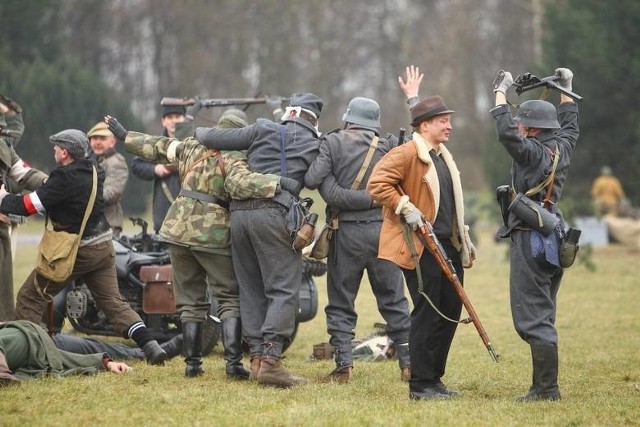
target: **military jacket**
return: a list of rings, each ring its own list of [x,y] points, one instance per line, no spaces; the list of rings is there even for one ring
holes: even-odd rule
[[[123,212],[121,204],[122,197],[128,178],[128,168],[124,156],[113,149],[100,156],[96,156],[98,164],[105,170],[105,180],[103,186],[103,196],[105,207],[105,215],[110,226],[122,228],[123,222]]]
[[[225,204],[232,199],[269,198],[275,195],[280,176],[250,172],[248,167],[245,154],[238,151],[221,151],[209,150],[191,137],[181,141],[174,138],[148,135],[135,132],[129,132],[125,141],[126,150],[148,160],[177,164],[183,190],[214,196]],[[229,210],[219,203],[207,202],[185,195],[179,195],[170,208],[160,230],[161,237],[170,242],[205,249],[230,249],[229,220]]]
[[[327,203],[327,215],[329,216],[331,207],[339,209],[339,219],[345,221],[382,221],[382,208],[378,206],[374,207],[373,199],[366,190],[366,186],[374,166],[390,148],[389,142],[384,137],[380,139],[358,189],[350,191],[367,155],[373,139],[377,134],[372,130],[352,126],[348,128],[329,133],[324,136],[318,155],[305,175],[305,185],[312,189],[318,188],[329,175],[333,175],[340,187],[344,188],[346,197],[354,199],[347,208],[335,206],[336,201],[332,200],[331,193],[325,193],[324,188],[320,186],[320,191],[323,198]],[[364,196],[370,200],[364,209],[357,207],[356,201]]]
[[[494,119],[499,141],[505,148],[512,160],[512,181],[515,193],[524,193],[528,190],[540,184],[551,173],[554,153],[557,147],[560,157],[555,172],[551,200],[555,203],[559,202],[567,178],[573,150],[576,145],[579,136],[578,107],[575,103],[569,102],[558,105],[558,118],[561,128],[556,130],[546,130],[535,137],[523,137],[519,134],[517,125],[513,118],[508,105],[499,105],[490,110]],[[510,230],[518,226],[522,225],[522,221],[511,212],[508,221],[508,230],[502,229],[497,233],[501,236],[507,236]],[[545,190],[530,197],[541,201]]]

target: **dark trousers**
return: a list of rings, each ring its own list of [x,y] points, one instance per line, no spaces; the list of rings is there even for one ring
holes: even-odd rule
[[[403,269],[408,289],[414,305],[411,315],[411,325],[409,343],[411,370],[410,390],[419,390],[437,383],[444,374],[449,350],[458,324],[444,319],[435,311],[423,295],[419,294],[419,285],[415,270]],[[420,261],[420,270],[424,287],[423,291],[440,311],[448,317],[455,320],[459,319],[462,308],[462,302],[456,293],[453,285],[448,279],[431,253],[425,248]],[[443,240],[442,245],[453,264],[461,284],[463,281],[463,270],[459,253],[455,249],[450,243]]]
[[[7,224],[0,223],[0,321],[5,321],[12,320],[14,315],[14,303],[13,280],[13,265],[11,249],[10,228]]]
[[[409,340],[410,319],[409,314],[409,306],[404,290],[404,282],[400,269],[390,261],[377,258],[381,221],[360,222],[354,221],[342,221],[331,243],[327,260],[327,282],[328,304],[325,309],[328,333],[331,335],[330,342],[332,346],[343,349],[348,359],[343,361],[348,365],[352,363],[351,348],[358,315],[355,309],[355,301],[366,269],[372,290],[377,302],[378,310],[387,324],[387,334],[397,344],[406,344]]]
[[[71,353],[82,354],[106,353],[110,357],[115,360],[127,360],[129,359],[144,360],[145,356],[141,349],[136,347],[131,347],[118,343],[111,343],[91,338],[81,338],[64,334],[55,334],[52,338],[56,346],[60,349]]]
[[[555,325],[557,297],[564,269],[547,265],[542,265],[531,256],[531,232],[523,230],[514,230],[510,237],[510,300],[512,317],[515,329],[520,337],[529,344],[541,346],[558,346],[558,337]]]
[[[272,207],[238,210],[232,210],[231,217],[232,260],[240,292],[240,308],[244,338],[249,343],[251,354],[262,353],[261,342],[277,343],[274,355],[279,357],[283,345],[289,342],[294,330],[302,275],[302,258],[300,253],[292,249],[290,237],[287,231],[285,219],[285,209],[273,203]]]

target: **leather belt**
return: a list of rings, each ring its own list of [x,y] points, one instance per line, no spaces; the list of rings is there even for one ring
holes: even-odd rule
[[[179,196],[183,196],[199,200],[206,203],[217,204],[225,209],[229,210],[229,204],[228,202],[217,197],[213,195],[203,193],[184,189],[180,189]]]

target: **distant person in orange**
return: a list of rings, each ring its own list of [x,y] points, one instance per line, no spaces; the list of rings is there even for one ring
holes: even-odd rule
[[[608,166],[603,166],[600,171],[600,175],[593,182],[591,190],[591,195],[593,200],[595,211],[597,215],[603,215],[610,214],[618,216],[622,203],[625,199],[625,194],[619,179],[612,175],[612,169]]]

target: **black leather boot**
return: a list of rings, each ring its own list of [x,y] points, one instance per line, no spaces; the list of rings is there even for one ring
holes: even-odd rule
[[[243,367],[242,360],[243,356],[242,343],[242,334],[241,321],[239,317],[235,317],[222,320],[222,335],[224,350],[224,358],[226,362],[226,375],[228,379],[245,380],[249,379],[250,372]]]
[[[165,351],[167,355],[167,359],[173,358],[181,354],[183,349],[183,334],[178,334],[169,340],[161,344],[160,347]]]
[[[185,377],[196,377],[201,375],[205,372],[202,366],[202,351],[203,323],[201,322],[184,322],[182,324],[183,338],[184,342],[183,344],[186,364],[185,373]]]
[[[558,374],[558,355],[557,346],[542,346],[532,345],[531,348],[533,367],[533,383],[529,391],[526,395],[520,396],[516,400],[522,402],[546,400],[555,401],[561,398],[557,382]]]

